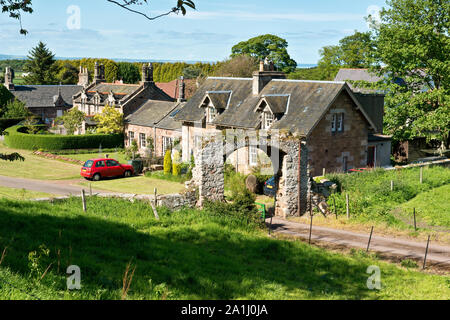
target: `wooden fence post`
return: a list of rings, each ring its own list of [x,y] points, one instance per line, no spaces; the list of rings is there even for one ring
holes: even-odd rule
[[[336,220],[338,220],[338,216],[336,204],[335,197],[335,195],[333,195],[333,199],[334,209],[336,217]]]
[[[394,182],[395,181],[391,180],[391,193],[394,189]]]
[[[417,231],[416,218],[416,211],[414,207],[413,211],[414,221],[414,225],[415,231]]]
[[[89,183],[90,193],[91,198],[92,196],[92,187],[91,183]]]
[[[346,194],[346,207],[347,219],[351,218],[350,217],[349,201],[349,196],[350,195]]]
[[[423,182],[423,167],[420,167],[420,184],[424,183]]]
[[[372,226],[370,235],[367,248],[366,252],[369,252],[370,245],[373,233],[374,227]]]
[[[156,208],[157,206],[157,188],[154,188],[154,204]]]
[[[424,260],[423,267],[424,270],[426,266],[427,253],[428,253],[430,238],[430,234],[428,237],[426,249]]]
[[[81,194],[82,198],[82,202],[83,210],[85,212],[87,211],[86,204],[85,191],[83,188]]]

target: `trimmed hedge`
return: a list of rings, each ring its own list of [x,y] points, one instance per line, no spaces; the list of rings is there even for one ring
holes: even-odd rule
[[[8,128],[9,128],[18,124],[22,121],[26,119],[24,118],[11,118],[13,119],[0,118],[0,132],[2,132]]]
[[[12,148],[30,150],[40,150],[51,151],[69,149],[80,149],[99,148],[101,144],[101,148],[113,148],[117,147],[122,148],[124,143],[124,139],[123,134],[117,134],[107,135],[103,134],[81,135],[39,135],[41,134],[31,135],[26,133],[26,128],[22,126],[15,126],[5,130],[5,137],[4,141],[7,146]]]

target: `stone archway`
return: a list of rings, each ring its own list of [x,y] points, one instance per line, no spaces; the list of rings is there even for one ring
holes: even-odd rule
[[[216,134],[203,143],[202,149],[197,150],[195,157],[195,167],[193,171],[193,181],[199,191],[199,205],[201,206],[205,200],[216,201],[224,201],[224,168],[226,156],[243,147],[253,146],[263,150],[267,150],[272,159],[276,180],[278,184],[277,198],[275,210],[275,214],[282,217],[302,215],[309,209],[309,196],[310,188],[308,164],[308,152],[306,144],[299,139],[287,138],[281,140],[275,144],[265,139],[253,139],[247,140],[236,143],[224,142],[221,133],[216,132]]]

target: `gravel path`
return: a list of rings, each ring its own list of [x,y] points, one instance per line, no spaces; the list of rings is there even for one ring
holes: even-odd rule
[[[375,229],[370,246],[370,251],[379,253],[383,255],[398,257],[404,259],[413,259],[417,261],[423,261],[426,249],[426,242],[416,242],[402,239],[377,236]],[[325,242],[335,245],[361,249],[366,250],[370,234],[365,234],[316,226],[313,225],[311,237],[312,241]],[[292,236],[308,240],[310,231],[310,226],[274,217],[272,223],[272,230],[276,233],[286,234]],[[450,269],[450,246],[435,245],[431,240],[427,257],[427,266],[431,265],[446,269]],[[265,221],[270,225],[270,218]],[[418,264],[422,267],[422,262]]]

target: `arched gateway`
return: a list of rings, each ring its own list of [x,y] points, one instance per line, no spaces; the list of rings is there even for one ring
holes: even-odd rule
[[[226,157],[238,149],[245,147],[256,147],[264,151],[271,158],[278,187],[275,214],[282,217],[302,215],[309,209],[308,197],[310,188],[308,166],[308,151],[305,144],[301,139],[292,137],[268,138],[266,136],[243,139],[231,139],[229,134],[224,138],[220,131],[204,139],[202,146],[197,149],[195,156],[195,167],[193,171],[193,182],[199,190],[199,205],[201,206],[205,200],[218,201],[224,201],[224,166]]]

